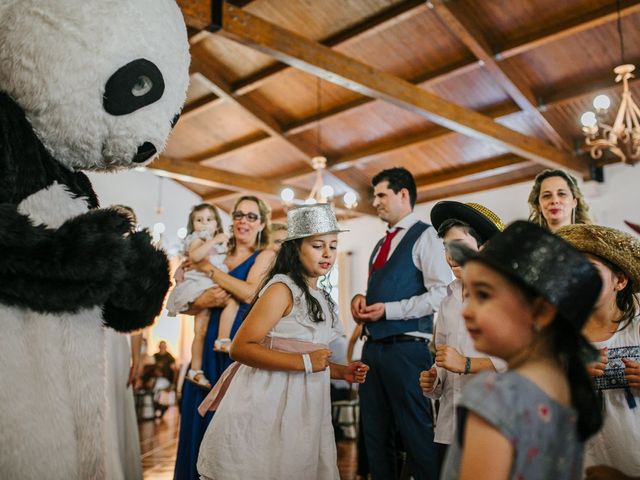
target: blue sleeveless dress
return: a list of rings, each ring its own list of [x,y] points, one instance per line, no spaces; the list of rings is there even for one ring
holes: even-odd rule
[[[199,415],[197,408],[206,396],[206,391],[189,382],[184,382],[182,393],[179,441],[174,476],[174,480],[199,480],[196,465],[201,442],[208,425],[212,418],[214,412],[208,412],[203,418]],[[215,384],[223,372],[232,362],[229,355],[213,351],[213,345],[218,333],[220,316],[222,309],[217,308],[212,311],[205,339],[202,363],[204,373],[211,383]],[[228,273],[239,280],[245,280],[260,251],[256,251],[242,263]],[[233,338],[244,318],[249,306],[248,304],[240,304],[230,335]]]

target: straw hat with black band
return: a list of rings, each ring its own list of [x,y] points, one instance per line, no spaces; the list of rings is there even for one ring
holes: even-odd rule
[[[640,292],[640,240],[629,234],[613,228],[597,225],[579,224],[581,225],[568,225],[558,230],[556,234],[582,252],[594,255],[603,259],[619,268],[630,280],[634,293]]]
[[[456,219],[466,223],[476,231],[484,243],[496,234],[504,230],[504,225],[498,216],[489,209],[479,204],[471,202],[467,203],[463,203],[455,201],[440,201],[432,208],[430,216],[432,224],[437,231],[446,220],[452,219]]]

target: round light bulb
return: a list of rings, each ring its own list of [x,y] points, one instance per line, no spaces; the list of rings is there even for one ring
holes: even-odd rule
[[[355,204],[357,199],[355,192],[351,191],[347,191],[344,195],[343,199],[345,204],[347,206]]]
[[[596,96],[593,101],[593,107],[599,110],[604,110],[608,109],[611,103],[609,97],[606,95],[602,94],[597,96]]]
[[[153,232],[159,234],[161,234],[165,232],[166,227],[164,223],[160,222],[157,223],[153,225]]]
[[[304,203],[307,205],[315,205],[317,203],[316,199],[312,198],[307,198]]]
[[[596,125],[597,124],[597,120],[596,116],[594,112],[589,111],[584,113],[581,117],[581,124],[585,127],[592,127]]]
[[[185,238],[187,234],[187,229],[184,227],[182,227],[177,230],[177,234],[178,238],[183,239]]]
[[[334,190],[332,186],[330,185],[323,185],[323,186],[320,191],[321,196],[325,198],[328,198],[333,196],[334,194]]]
[[[292,189],[287,187],[282,190],[280,195],[282,200],[285,202],[291,202],[294,198],[295,195],[293,190]]]

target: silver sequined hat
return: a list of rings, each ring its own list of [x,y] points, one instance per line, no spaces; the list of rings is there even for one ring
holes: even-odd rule
[[[344,232],[349,230],[343,230],[339,228],[335,215],[330,205],[326,203],[319,203],[311,205],[304,205],[289,209],[287,215],[288,237],[283,241],[287,241],[315,235]]]
[[[516,221],[491,239],[482,251],[476,252],[451,242],[449,252],[455,261],[461,265],[471,260],[483,263],[497,270],[520,284],[544,297],[557,308],[559,314],[571,323],[579,332],[589,316],[600,293],[601,283],[599,274],[583,254],[571,245],[557,236],[529,222]]]

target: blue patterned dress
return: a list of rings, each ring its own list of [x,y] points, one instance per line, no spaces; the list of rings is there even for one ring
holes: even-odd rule
[[[174,480],[199,480],[196,465],[201,442],[208,425],[212,418],[214,412],[208,412],[203,418],[199,415],[197,408],[206,395],[206,391],[189,382],[185,382],[182,390],[181,415],[179,441],[174,476]],[[213,345],[218,332],[221,308],[217,308],[212,311],[205,339],[202,363],[204,374],[214,385],[222,373],[232,362],[228,355],[213,351]],[[242,263],[229,272],[230,275],[241,280],[245,280],[260,251],[256,251]],[[241,303],[231,331],[231,338],[233,338],[239,327],[249,306]]]

